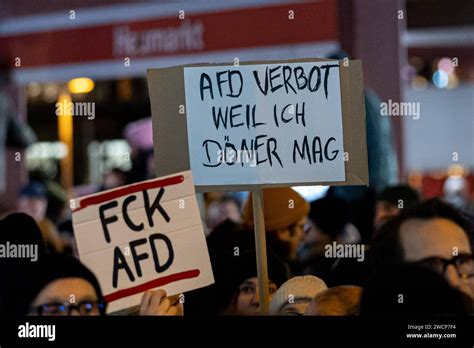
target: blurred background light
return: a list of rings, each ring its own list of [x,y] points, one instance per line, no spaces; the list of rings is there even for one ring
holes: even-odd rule
[[[409,65],[405,65],[402,69],[401,72],[401,76],[404,81],[409,84],[412,83],[413,79],[417,76],[417,69],[413,66]]]
[[[37,161],[47,159],[54,159],[56,160],[64,158],[68,152],[67,146],[63,143],[58,141],[51,142],[37,142],[29,146],[26,151],[26,159],[28,164],[32,161]]]
[[[410,187],[417,189],[421,189],[421,188],[423,184],[423,174],[419,171],[413,171],[409,173],[408,179],[408,183]]]
[[[449,77],[447,73],[443,70],[437,69],[433,75],[432,80],[434,84],[437,88],[446,88],[446,85],[447,87],[449,81]]]
[[[448,84],[447,84],[446,88],[451,89],[452,89],[456,88],[459,84],[459,80],[456,74],[454,73],[450,74],[449,75]]]
[[[427,79],[424,76],[418,75],[411,81],[411,84],[412,88],[422,90],[420,89],[424,89],[427,87],[428,83]]]
[[[455,164],[448,167],[447,174],[449,176],[463,176],[466,174],[463,166],[458,164]]]
[[[44,101],[48,103],[52,103],[52,102],[56,101],[57,97],[58,97],[59,89],[58,85],[54,83],[46,83],[43,87],[42,91],[43,95],[42,96]]]
[[[424,67],[425,66],[425,62],[421,57],[415,56],[413,56],[409,58],[409,64],[415,68],[417,72],[421,71]]]
[[[69,81],[67,85],[70,92],[74,94],[87,93],[88,93],[94,89],[94,81],[91,79],[82,77],[80,78],[76,78]]]
[[[330,187],[326,186],[316,185],[318,186],[298,186],[292,187],[293,189],[303,196],[306,200],[310,202],[317,199],[321,198],[325,196],[329,188]]]
[[[438,61],[437,68],[444,71],[448,74],[449,74],[453,73],[454,69],[453,63],[451,59],[449,58],[444,57]]]
[[[40,83],[36,82],[32,82],[28,84],[27,90],[27,94],[29,98],[35,99],[39,97],[41,95],[42,91],[42,87]]]

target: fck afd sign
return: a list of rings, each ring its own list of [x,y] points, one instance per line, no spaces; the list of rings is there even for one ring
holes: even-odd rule
[[[108,311],[112,312],[140,304],[142,292],[150,289],[163,288],[170,295],[176,294],[206,286],[214,282],[210,262],[190,170],[169,176],[130,185],[80,198],[74,200],[73,221],[76,240],[81,261],[96,274],[109,306]]]

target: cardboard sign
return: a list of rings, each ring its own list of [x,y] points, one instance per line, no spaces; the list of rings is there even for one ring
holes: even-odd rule
[[[347,65],[335,60],[303,59],[299,60],[242,63],[238,66],[228,64],[183,66],[163,69],[152,69],[148,71],[148,78],[153,120],[155,153],[157,175],[163,175],[178,170],[193,170],[197,191],[222,190],[247,190],[255,186],[264,187],[325,184],[336,185],[368,185],[368,174],[365,123],[365,109],[361,65],[360,61],[349,61]]]
[[[185,90],[188,128],[188,143],[191,165],[196,185],[218,185],[288,183],[319,181],[344,181],[343,135],[338,63],[287,63],[280,64],[184,68]]]
[[[109,303],[108,311],[112,312],[138,305],[143,292],[150,289],[161,288],[166,290],[169,296],[209,285],[214,282],[204,233],[195,194],[191,172],[187,171],[164,177],[118,188],[79,198],[74,201],[73,220],[76,241],[81,261],[93,271],[98,279],[106,299]]]

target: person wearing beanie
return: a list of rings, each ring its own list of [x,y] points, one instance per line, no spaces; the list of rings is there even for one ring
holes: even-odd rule
[[[36,283],[32,285],[34,290],[30,305],[26,314],[44,316],[85,315],[105,315],[106,304],[101,291],[99,283],[93,273],[77,259],[71,256],[53,253],[44,256],[40,265],[40,276]]]
[[[231,315],[259,315],[260,311],[260,305],[257,272],[255,249],[249,249],[233,257],[233,261],[228,263],[229,267],[226,273],[221,275],[216,281],[216,285],[219,291],[226,293],[231,296],[225,296],[231,299],[225,311],[220,314]],[[288,272],[284,263],[273,253],[271,249],[267,249],[267,258],[270,300],[276,291],[288,278]]]
[[[314,276],[309,275],[305,276],[300,276],[292,278],[285,282],[277,291],[273,296],[270,305],[270,315],[286,315],[301,316],[305,312],[311,301],[315,298],[317,294],[327,289],[327,287],[323,280]]]
[[[22,316],[27,310],[27,304],[24,300],[32,296],[32,288],[31,284],[37,281],[40,272],[39,263],[47,252],[46,246],[41,231],[33,218],[26,214],[22,213],[15,213],[9,215],[0,221],[0,316],[5,318]]]
[[[48,203],[48,192],[46,187],[42,182],[36,181],[32,181],[20,190],[17,205],[18,211],[30,215],[35,220],[39,227],[46,243],[49,249],[56,252],[62,252],[64,248],[64,243],[55,225],[46,215]]]
[[[31,284],[33,296],[24,299],[29,303],[27,314],[43,316],[65,316],[70,315],[93,316],[106,314],[106,302],[97,279],[91,271],[77,259],[71,256],[64,254],[51,253],[44,256],[41,261],[39,279]],[[144,291],[137,315],[161,315],[174,316],[183,314],[183,304],[178,302],[177,296],[170,298],[163,289]]]
[[[310,208],[308,202],[299,194],[291,188],[286,187],[284,188],[271,188],[263,189],[264,219],[267,238],[267,243],[280,258],[289,265],[293,274],[298,274],[297,251],[307,229],[308,229],[307,218]],[[248,228],[254,229],[253,202],[252,194],[250,194],[243,208],[243,223]]]

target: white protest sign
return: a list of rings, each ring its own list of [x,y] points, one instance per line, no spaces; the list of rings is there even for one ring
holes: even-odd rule
[[[184,77],[190,163],[196,185],[227,185],[300,183],[345,181],[345,176],[339,62],[334,61],[288,63],[229,66],[184,67]]]
[[[192,176],[190,170],[169,176],[138,183],[79,198],[74,201],[73,220],[76,241],[81,261],[93,271],[97,277],[109,306],[108,311],[111,312],[138,305],[143,292],[150,289],[162,288],[172,295],[210,285],[214,281],[204,233],[195,194]]]

